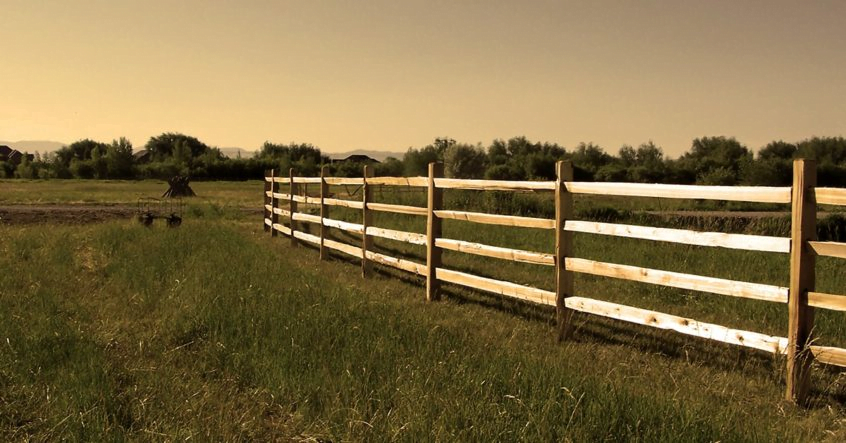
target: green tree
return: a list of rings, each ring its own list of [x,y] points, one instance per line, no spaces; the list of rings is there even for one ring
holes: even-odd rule
[[[375,165],[375,176],[391,176],[393,177],[402,176],[404,171],[404,165],[401,160],[393,157],[387,157],[383,162]]]
[[[164,133],[157,136],[151,137],[144,148],[151,151],[154,161],[164,161],[169,159],[174,156],[174,152],[179,145],[181,150],[187,150],[189,158],[199,157],[209,149],[207,145],[194,137],[178,133]]]
[[[712,183],[716,181],[728,185],[735,184],[739,181],[741,169],[745,163],[752,161],[752,152],[733,137],[717,136],[719,137],[705,137],[694,139],[691,149],[680,158],[679,166],[691,172],[696,178],[697,183]]]
[[[38,178],[37,171],[34,167],[30,158],[29,154],[25,152],[22,156],[20,162],[15,169],[14,174],[16,178],[31,179]]]
[[[429,145],[419,150],[410,147],[403,157],[403,162],[405,166],[404,171],[404,176],[428,176],[428,164],[434,162],[443,161],[443,157],[439,153],[437,148],[432,145]]]
[[[608,154],[600,147],[592,143],[586,143],[582,142],[577,147],[571,156],[576,171],[577,179],[584,179],[592,180],[599,169],[613,161],[613,157]],[[581,178],[577,176],[582,174]]]
[[[266,141],[256,156],[260,160],[270,160],[276,163],[278,168],[282,170],[286,175],[289,168],[294,168],[298,174],[305,175],[315,175],[319,174],[320,166],[330,163],[330,159],[322,154],[320,150],[312,145],[307,143],[291,143],[287,145],[280,144],[276,144]]]
[[[133,165],[134,161],[133,152],[133,147],[130,141],[123,137],[117,140],[113,140],[107,149],[106,155],[107,173],[109,178],[120,178],[125,179],[132,178],[133,174]]]
[[[467,144],[452,144],[444,151],[444,161],[445,173],[447,177],[458,178],[481,178],[484,176],[487,159],[484,149],[480,146],[474,146]]]

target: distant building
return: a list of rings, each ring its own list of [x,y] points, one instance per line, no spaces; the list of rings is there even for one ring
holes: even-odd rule
[[[354,163],[380,163],[379,161],[370,157],[366,155],[358,154],[354,154],[342,159],[333,159],[331,163],[347,163],[345,162]]]
[[[4,145],[0,145],[0,161],[8,161],[9,157],[14,150],[8,146]]]
[[[148,163],[152,161],[152,151],[144,149],[133,153],[134,161],[135,164],[144,164]]]
[[[34,155],[30,154],[25,154],[19,151],[11,148],[5,145],[0,145],[0,161],[2,161],[17,165],[21,163],[25,155],[29,161],[34,161]]]

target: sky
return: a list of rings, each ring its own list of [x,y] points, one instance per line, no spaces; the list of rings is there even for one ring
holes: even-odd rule
[[[438,137],[483,144],[520,135],[573,148],[580,142],[594,142],[613,154],[624,144],[636,146],[651,139],[673,158],[688,150],[695,137],[724,135],[735,137],[754,151],[774,140],[797,141],[814,136],[845,136],[846,127],[846,1],[719,0],[557,1],[421,1],[119,0],[0,0],[0,140],[54,140],[68,143],[85,137],[107,142],[125,135],[138,147],[162,132],[182,132],[217,147],[258,148],[264,143],[310,142],[328,153],[360,149],[399,151],[426,145]]]

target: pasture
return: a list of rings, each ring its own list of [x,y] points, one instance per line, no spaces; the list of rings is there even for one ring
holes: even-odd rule
[[[340,256],[322,263],[315,250],[270,237],[261,226],[262,182],[191,184],[200,197],[189,201],[182,228],[145,227],[125,218],[94,224],[36,223],[0,226],[0,420],[0,437],[6,440],[198,439],[203,440],[517,440],[774,441],[841,440],[846,438],[845,379],[837,368],[815,369],[810,409],[797,408],[783,400],[784,358],[609,320],[579,316],[573,341],[555,343],[552,310],[449,286],[442,303],[426,303],[422,281],[380,267],[374,279],[360,279],[357,263]],[[593,259],[786,286],[787,256],[720,250],[575,234],[577,255]],[[785,306],[578,274],[575,284],[578,292],[613,301],[775,335],[786,334]],[[0,181],[0,204],[132,204],[138,197],[159,195],[167,186],[156,182]],[[551,232],[475,225],[446,219],[445,237],[550,253]],[[554,284],[552,270],[447,252],[443,261],[451,268],[550,289]],[[818,311],[815,332],[829,346],[846,346],[843,313]],[[846,285],[842,262],[819,259],[818,290],[838,292]],[[424,233],[425,219],[378,213],[373,225]],[[419,262],[426,249],[376,239],[376,249]],[[469,192],[446,194],[447,204],[493,204]],[[376,194],[377,201],[415,203],[419,194]],[[332,218],[359,222],[357,211],[333,208]],[[361,242],[355,235],[333,232],[340,241]],[[737,229],[782,229],[763,222]]]

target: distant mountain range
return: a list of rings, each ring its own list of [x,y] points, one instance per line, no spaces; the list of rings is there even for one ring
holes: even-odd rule
[[[334,159],[342,159],[352,155],[366,155],[381,162],[382,161],[389,157],[393,157],[401,160],[403,158],[404,152],[395,152],[372,150],[355,150],[339,153],[323,153]]]
[[[10,141],[0,141],[0,145],[5,145],[22,152],[26,152],[32,154],[36,153],[53,152],[58,150],[67,144],[53,141],[29,140],[24,141],[18,141],[14,142]]]
[[[242,148],[234,147],[228,147],[224,148],[219,148],[222,154],[227,157],[232,158],[249,158],[253,156],[257,151],[253,150],[246,150]]]
[[[403,152],[395,152],[372,150],[354,150],[350,151],[337,153],[323,153],[333,159],[342,159],[354,155],[366,155],[379,161],[383,161],[390,156],[401,160],[404,154]],[[250,158],[258,151],[252,150],[246,150],[242,148],[232,147],[228,147],[226,148],[219,148],[224,155],[230,158],[238,158],[240,153],[240,158]]]

